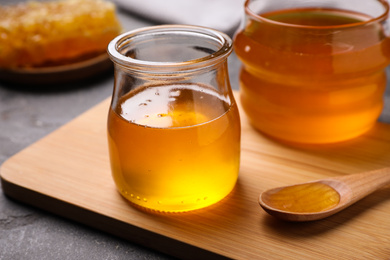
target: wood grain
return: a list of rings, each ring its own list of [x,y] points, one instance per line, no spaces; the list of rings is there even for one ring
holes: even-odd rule
[[[110,174],[106,135],[106,120],[109,103],[108,99],[61,128],[7,160],[0,169],[4,193],[12,198],[35,206],[171,255],[185,259],[215,258],[256,259],[388,259],[390,255],[390,188],[386,187],[337,214],[323,220],[305,223],[282,222],[270,216],[260,208],[257,201],[259,194],[265,189],[340,175],[356,173],[390,166],[390,125],[379,123],[368,133],[361,137],[338,144],[316,146],[312,145],[300,146],[279,143],[260,134],[251,127],[241,109],[242,133],[242,154],[239,180],[233,192],[223,201],[203,210],[177,214],[158,214],[137,209],[129,205],[116,190]]]

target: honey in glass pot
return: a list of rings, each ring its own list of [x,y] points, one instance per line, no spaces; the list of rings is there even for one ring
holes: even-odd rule
[[[252,124],[260,131],[279,140],[302,143],[328,143],[346,140],[360,135],[368,131],[375,123],[383,107],[383,95],[386,85],[385,67],[390,63],[390,44],[385,29],[385,24],[388,13],[388,4],[384,1],[369,0],[364,3],[353,0],[315,2],[295,0],[286,5],[279,1],[252,1],[248,0],[245,5],[247,18],[244,27],[235,37],[235,50],[243,65],[240,75],[240,84],[242,105]]]
[[[158,26],[139,30],[120,36],[109,45],[109,52],[116,66],[115,87],[108,118],[108,139],[112,173],[115,183],[121,195],[137,206],[162,212],[180,212],[198,209],[214,204],[228,195],[234,187],[238,176],[240,156],[240,124],[238,110],[228,81],[226,59],[231,51],[231,40],[225,35],[213,30],[189,26]],[[153,53],[162,54],[154,57]]]

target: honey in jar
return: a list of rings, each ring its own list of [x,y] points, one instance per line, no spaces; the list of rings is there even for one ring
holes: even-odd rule
[[[231,106],[219,98],[217,94],[210,90],[205,90],[196,85],[172,85],[147,87],[122,98],[115,110],[111,108],[108,123],[109,143],[114,179],[121,192],[129,201],[147,208],[163,211],[183,211],[200,208],[213,204],[230,193],[234,186],[238,175],[239,159],[239,144],[240,126],[236,124],[237,106]]]
[[[116,38],[109,44],[109,53],[115,65],[115,86],[108,117],[108,143],[113,178],[119,193],[134,205],[146,209],[162,212],[183,212],[203,208],[224,199],[233,189],[238,177],[240,157],[240,120],[237,106],[234,100],[227,75],[226,59],[232,48],[232,42],[227,36],[214,30],[189,26],[156,26],[127,33]]]
[[[323,1],[323,7],[305,7],[304,1],[294,0],[290,3],[293,8],[282,9],[283,5],[278,8],[274,7],[282,1],[266,1],[273,7],[273,11],[265,11],[257,5],[260,1],[246,1],[247,20],[244,27],[235,37],[235,50],[243,65],[240,75],[240,88],[242,105],[253,126],[267,135],[283,141],[302,143],[329,143],[342,141],[361,135],[373,127],[383,108],[383,95],[386,85],[385,67],[389,64],[390,54],[389,38],[386,34],[385,25],[388,9],[388,5],[382,1],[368,1],[379,5],[381,11],[377,16],[361,11],[352,11],[343,5],[353,6],[352,1],[337,1],[341,9],[333,8],[329,1]],[[294,8],[294,3],[300,6]],[[362,5],[354,4],[356,8]]]

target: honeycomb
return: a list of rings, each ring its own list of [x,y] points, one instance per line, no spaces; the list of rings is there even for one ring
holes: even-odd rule
[[[0,68],[14,68],[41,67],[68,64],[95,56],[106,51],[107,44],[121,32],[122,28],[116,16],[114,3],[102,0],[57,0],[59,1],[40,2],[32,1],[0,7]]]

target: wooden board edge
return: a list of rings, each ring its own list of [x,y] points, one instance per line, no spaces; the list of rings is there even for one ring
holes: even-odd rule
[[[217,260],[221,259],[230,259],[230,258],[183,242],[130,224],[77,206],[66,202],[23,187],[11,182],[0,176],[0,181],[4,194],[11,199],[40,209],[50,213],[104,232],[115,236],[125,240],[180,259],[213,259]]]

